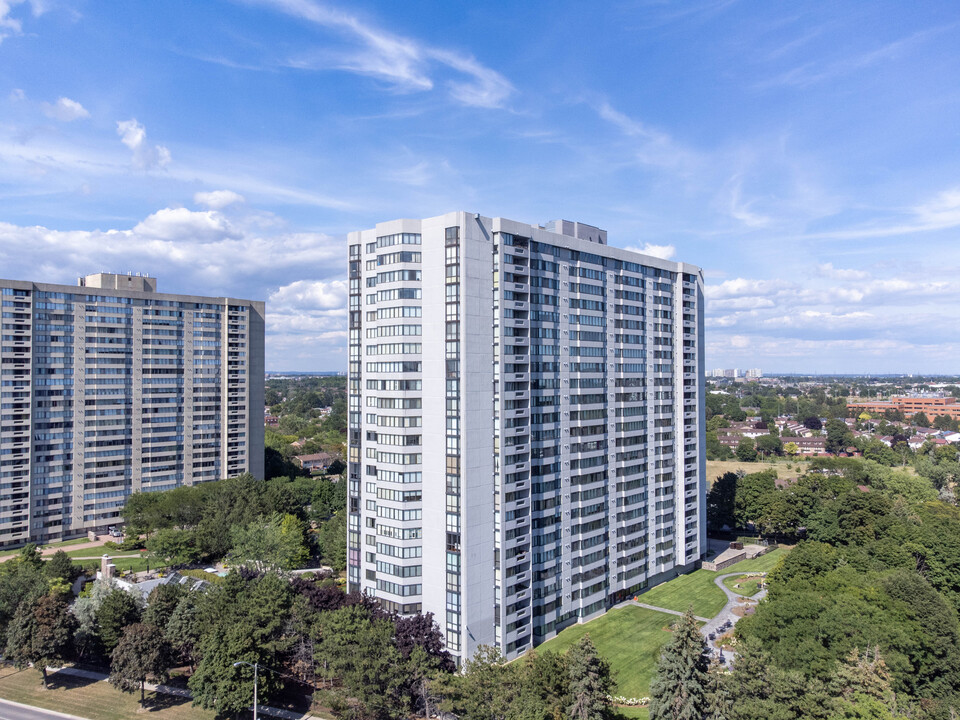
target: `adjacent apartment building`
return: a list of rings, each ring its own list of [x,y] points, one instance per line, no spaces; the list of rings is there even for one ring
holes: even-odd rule
[[[855,415],[863,412],[875,414],[881,416],[885,411],[889,410],[902,412],[907,419],[922,411],[932,421],[937,416],[945,415],[955,419],[960,419],[960,403],[953,396],[939,395],[918,395],[916,396],[897,396],[886,399],[881,399],[853,402],[848,403],[847,408],[848,412]]]
[[[349,235],[349,481],[348,588],[375,595],[386,608],[402,613],[433,612],[451,652],[464,660],[482,644],[494,645],[510,658],[656,583],[694,567],[705,551],[703,280],[700,268],[608,246],[605,231],[581,223],[557,221],[541,226],[458,212],[422,220],[395,220]]]
[[[120,275],[103,273],[80,278],[77,286],[0,279],[2,314],[0,412],[0,546],[69,538],[116,523],[126,497],[133,492],[162,490],[246,473],[263,476],[264,303],[238,299],[157,293],[156,279],[136,274]]]

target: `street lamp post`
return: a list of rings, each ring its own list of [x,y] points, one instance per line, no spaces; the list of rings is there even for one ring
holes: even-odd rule
[[[243,661],[233,662],[233,668],[242,665],[253,667],[254,671],[254,683],[253,690],[254,688],[253,711],[253,720],[258,720],[257,688],[258,678],[258,662],[251,663]]]

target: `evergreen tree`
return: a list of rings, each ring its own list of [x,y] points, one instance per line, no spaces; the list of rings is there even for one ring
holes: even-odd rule
[[[58,550],[49,561],[45,562],[43,566],[43,573],[49,580],[58,579],[70,585],[79,575],[81,571],[78,567],[74,565],[70,557],[62,550]]]
[[[369,611],[361,605],[354,605],[323,614],[318,621],[315,650],[317,661],[325,663],[328,672],[340,678],[346,691],[360,702],[368,715],[377,718],[399,717],[407,710],[401,691],[405,673],[401,655],[393,644],[394,625],[390,620],[370,617]]]
[[[872,651],[860,652],[858,648],[851,650],[844,663],[839,664],[836,675],[829,686],[832,695],[837,698],[838,714],[842,717],[862,717],[881,718],[892,717],[896,707],[896,696],[891,686],[891,677],[879,650],[876,646]]]
[[[135,623],[124,628],[123,634],[111,656],[110,682],[125,692],[133,692],[140,689],[140,704],[143,708],[145,693],[145,683],[148,677],[153,677],[159,682],[165,682],[172,663],[172,654],[170,646],[163,637],[159,628],[154,625]]]
[[[19,606],[8,630],[5,654],[19,669],[31,664],[41,670],[44,688],[47,687],[47,667],[61,667],[69,657],[72,647],[72,642],[77,623],[64,601],[57,597],[44,596],[35,603],[25,602]]]
[[[609,705],[607,697],[613,685],[609,664],[598,654],[594,645],[587,634],[567,651],[566,662],[570,683],[569,691],[571,702],[568,708],[569,717],[573,720],[602,720],[607,717]]]
[[[126,626],[140,621],[141,617],[140,603],[130,594],[120,589],[115,589],[108,595],[104,599],[96,613],[96,619],[99,637],[105,652],[110,654],[117,645]]]
[[[164,632],[165,637],[177,655],[193,667],[196,663],[194,652],[200,641],[201,635],[201,626],[198,620],[198,595],[193,592],[188,592],[179,602],[167,622]]]
[[[464,663],[463,674],[444,676],[441,681],[440,691],[444,698],[441,708],[454,713],[463,720],[505,720],[510,716],[511,704],[517,692],[517,676],[519,667],[516,663],[506,664],[497,647],[481,645],[473,656]]]
[[[673,637],[660,651],[654,680],[651,685],[650,720],[701,720],[708,711],[708,695],[712,682],[708,675],[709,661],[707,646],[691,610],[689,610],[673,627]]]
[[[518,691],[512,703],[512,717],[518,720],[557,720],[565,715],[570,694],[570,676],[568,672],[566,656],[555,653],[530,651],[518,662],[519,666]]]
[[[732,698],[726,682],[726,669],[721,662],[715,660],[711,664],[708,675],[709,681],[707,696],[707,711],[704,716],[705,720],[730,720],[732,708]]]
[[[143,623],[156,626],[163,634],[171,617],[182,599],[189,591],[178,583],[166,583],[153,589],[147,599],[147,607],[143,615]]]

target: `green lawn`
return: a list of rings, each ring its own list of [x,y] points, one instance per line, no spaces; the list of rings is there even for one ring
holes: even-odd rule
[[[95,720],[125,720],[144,713],[138,706],[139,694],[123,693],[104,681],[96,681],[64,675],[51,675],[50,689],[43,689],[39,672],[32,669],[19,671],[4,666],[0,671],[0,697],[12,701],[44,708]],[[157,720],[213,720],[216,713],[192,707],[190,700],[168,695],[157,695],[147,692],[148,715]]]
[[[139,572],[148,569],[161,569],[167,566],[154,558],[135,557],[125,558],[111,556],[111,562],[115,564],[118,572],[123,572],[128,571]],[[81,566],[86,570],[98,570],[100,567],[100,559],[82,560],[74,559],[74,564]]]
[[[613,719],[621,718],[624,720],[649,720],[649,709],[646,707],[615,707],[613,710],[615,714]]]
[[[42,551],[52,549],[58,549],[90,541],[85,537],[70,540],[57,542],[37,546]],[[0,559],[19,555],[20,549],[10,551],[5,551],[0,554]],[[94,547],[89,549],[94,552],[98,549]]]
[[[636,697],[647,696],[659,649],[671,636],[666,629],[678,618],[666,614],[629,605],[614,609],[599,617],[584,624],[574,625],[564,630],[554,638],[539,646],[536,650],[563,653],[584,635],[588,634],[600,653],[610,664],[614,671],[617,687],[615,694]],[[644,714],[625,716],[631,718],[646,717],[645,709]]]
[[[741,561],[719,572],[714,572],[701,569],[678,577],[655,587],[639,596],[640,602],[677,611],[684,612],[692,606],[695,614],[700,617],[712,618],[722,609],[726,602],[725,594],[714,584],[715,578],[719,575],[735,572],[750,572],[769,571],[790,550],[783,548],[779,548],[758,558]]]
[[[127,555],[137,555],[141,554],[139,550],[128,550],[130,551],[108,549],[102,546],[97,547],[91,547],[69,550],[65,551],[68,556],[72,558],[83,557],[101,557],[105,554],[110,555],[111,557]]]
[[[761,590],[760,586],[761,578],[746,578],[742,577],[730,577],[723,580],[722,582],[728,589],[737,594],[751,597],[757,594]],[[740,587],[736,587],[739,582]]]
[[[725,574],[733,572],[768,572],[773,569],[782,557],[789,553],[792,548],[779,547],[771,552],[756,558],[742,561],[731,566],[716,574]]]

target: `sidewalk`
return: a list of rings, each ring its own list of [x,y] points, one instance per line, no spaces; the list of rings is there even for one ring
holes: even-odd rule
[[[59,547],[41,549],[41,556],[46,557],[53,556],[58,550],[71,551],[92,548],[102,548],[105,542],[112,540],[117,540],[107,535],[98,536],[98,541],[92,541]],[[0,563],[18,557],[18,551],[11,551],[14,553],[0,557]],[[98,556],[92,559],[99,559],[100,556]]]
[[[259,705],[257,710],[262,714],[286,720],[322,720],[308,713],[304,714],[282,709]],[[97,681],[107,681],[109,676],[105,673],[69,667],[61,668],[47,668],[48,676],[60,673]],[[172,695],[192,700],[192,695],[189,690],[162,684],[145,683],[145,688],[149,691],[163,694]]]
[[[710,633],[719,633],[719,627],[729,620],[734,626],[741,617],[733,613],[733,609],[740,604],[741,600],[745,598],[759,602],[768,592],[764,588],[752,597],[740,595],[732,591],[723,584],[723,580],[730,577],[736,577],[750,573],[740,572],[720,574],[714,580],[715,585],[726,594],[727,602],[721,611],[700,629],[712,654],[719,655],[719,651],[708,638]]]

